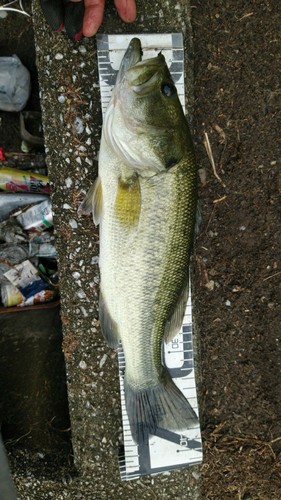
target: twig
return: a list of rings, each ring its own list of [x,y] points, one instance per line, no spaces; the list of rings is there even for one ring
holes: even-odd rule
[[[228,197],[225,195],[217,199],[213,200],[213,203],[216,204],[221,202],[223,201]]]
[[[278,437],[270,441],[270,444],[272,444],[281,440],[281,437]]]
[[[213,156],[212,150],[207,132],[204,132],[204,136],[203,143],[205,147],[207,154],[213,170],[214,175],[217,179],[223,186],[223,187],[227,187],[226,186],[218,174],[216,168],[215,162]]]
[[[270,279],[280,274],[281,274],[281,271],[275,273],[274,274],[267,277],[262,280],[264,281],[269,280]]]
[[[16,439],[13,439],[7,440],[7,444],[10,445],[10,444],[13,445],[17,443],[21,440],[32,433],[30,432],[32,431],[28,431],[28,432],[20,436]]]
[[[250,12],[243,15],[243,16],[239,18],[239,22],[240,21],[244,19],[252,16],[253,14],[254,16],[254,12]]]

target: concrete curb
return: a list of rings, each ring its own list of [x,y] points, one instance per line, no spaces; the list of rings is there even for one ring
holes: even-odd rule
[[[97,158],[101,128],[101,115],[95,39],[86,39],[78,44],[72,42],[63,34],[51,33],[44,20],[38,2],[34,1],[34,25],[44,131],[49,176],[52,187],[52,197],[59,266],[64,340],[63,345],[67,368],[69,407],[72,429],[72,441],[76,466],[82,478],[75,480],[67,487],[60,484],[56,498],[69,498],[154,498],[201,499],[198,467],[130,482],[122,483],[119,476],[117,453],[121,429],[119,387],[116,354],[107,347],[101,336],[98,319],[98,233],[90,219],[77,217],[77,207],[97,173]],[[190,9],[188,1],[164,2],[160,6],[140,0],[138,4],[139,15],[136,23],[127,26],[119,20],[112,6],[108,6],[101,32],[109,33],[166,32],[183,32],[185,41],[185,52],[187,60],[186,83],[189,113],[192,108],[192,67],[189,62],[192,55],[192,39],[190,23]]]

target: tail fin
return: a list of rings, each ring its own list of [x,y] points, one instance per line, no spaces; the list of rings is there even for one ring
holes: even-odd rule
[[[174,383],[167,370],[163,368],[163,374],[158,384],[152,387],[143,389],[136,389],[130,386],[126,381],[126,375],[124,380],[126,408],[130,424],[131,431],[133,438],[136,443],[141,444],[148,436],[148,434],[154,434],[156,429],[160,427],[169,430],[183,430],[198,425],[198,418],[190,404],[182,393]]]

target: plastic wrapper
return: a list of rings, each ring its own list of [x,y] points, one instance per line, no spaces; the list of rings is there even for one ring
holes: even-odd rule
[[[11,217],[6,220],[0,222],[0,241],[8,243],[21,243],[26,241],[27,239],[27,235],[20,224],[15,218]]]
[[[9,283],[9,281],[5,275],[6,272],[12,269],[15,264],[19,264],[22,261],[27,259],[29,254],[27,245],[20,245],[2,244],[0,247],[0,283]]]
[[[7,283],[1,285],[1,297],[2,303],[4,307],[12,307],[17,305],[23,302],[24,298],[18,288],[11,284]]]
[[[25,107],[29,97],[31,89],[30,80],[30,74],[26,67],[21,62],[19,58],[15,55],[8,57],[0,57],[0,109],[4,111],[16,112],[20,111]]]
[[[35,173],[17,169],[13,168],[0,168],[0,190],[11,192],[24,192],[48,194],[50,193],[50,188],[49,181],[47,176]]]
[[[43,290],[32,296],[26,300],[23,301],[18,304],[19,307],[23,307],[27,306],[34,305],[41,303],[48,302],[55,299],[58,295],[59,294],[55,290],[45,289],[47,290]]]
[[[3,221],[8,218],[11,212],[19,208],[43,201],[48,199],[48,195],[23,192],[15,194],[15,193],[4,192],[0,192],[0,221]]]
[[[49,199],[37,204],[32,206],[24,210],[20,214],[16,216],[18,222],[25,230],[32,231],[42,231],[53,226],[53,218],[52,213],[51,202]]]
[[[6,262],[11,265],[17,264],[24,260],[26,260],[28,256],[29,251],[27,245],[4,244],[3,244],[1,245],[0,246],[0,262]]]
[[[48,302],[56,298],[58,294],[56,290],[45,289],[31,296],[27,299],[23,296],[19,289],[11,284],[1,284],[1,297],[2,303],[4,307],[11,307],[15,306],[24,307],[34,305],[41,303]]]
[[[15,266],[3,275],[15,286],[19,289],[23,296],[27,299],[33,296],[48,287],[48,283],[43,280],[35,266],[28,260],[26,260],[21,263]]]
[[[36,244],[31,241],[29,244],[29,255],[32,256],[43,257],[55,259],[57,255],[54,245],[47,243]]]

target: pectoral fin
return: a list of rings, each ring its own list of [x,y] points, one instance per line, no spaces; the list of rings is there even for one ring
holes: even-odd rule
[[[109,313],[105,302],[103,298],[102,293],[100,293],[99,304],[99,318],[102,332],[105,339],[108,344],[111,348],[116,349],[118,346],[120,338],[118,332],[117,324],[111,317]]]
[[[128,227],[135,225],[139,220],[141,205],[141,196],[139,179],[136,174],[129,179],[125,181],[120,178],[118,181],[117,196],[116,194],[115,206],[116,214],[118,218],[120,223]]]
[[[90,215],[92,212],[92,202],[95,185],[94,183],[89,189],[84,199],[78,208],[78,214],[81,215]]]
[[[182,325],[184,315],[189,293],[189,282],[183,291],[180,296],[176,307],[171,317],[167,322],[165,326],[164,339],[167,344],[170,341],[178,334],[180,329]]]
[[[94,220],[95,225],[99,224],[101,220],[103,211],[103,199],[102,186],[100,177],[97,177],[97,178],[94,184],[94,188],[92,200],[93,222]]]
[[[78,209],[78,213],[84,215],[89,215],[91,212],[93,215],[93,220],[96,226],[100,223],[103,207],[102,187],[100,177],[97,178],[93,185],[89,189],[87,193],[85,198],[81,204]]]

